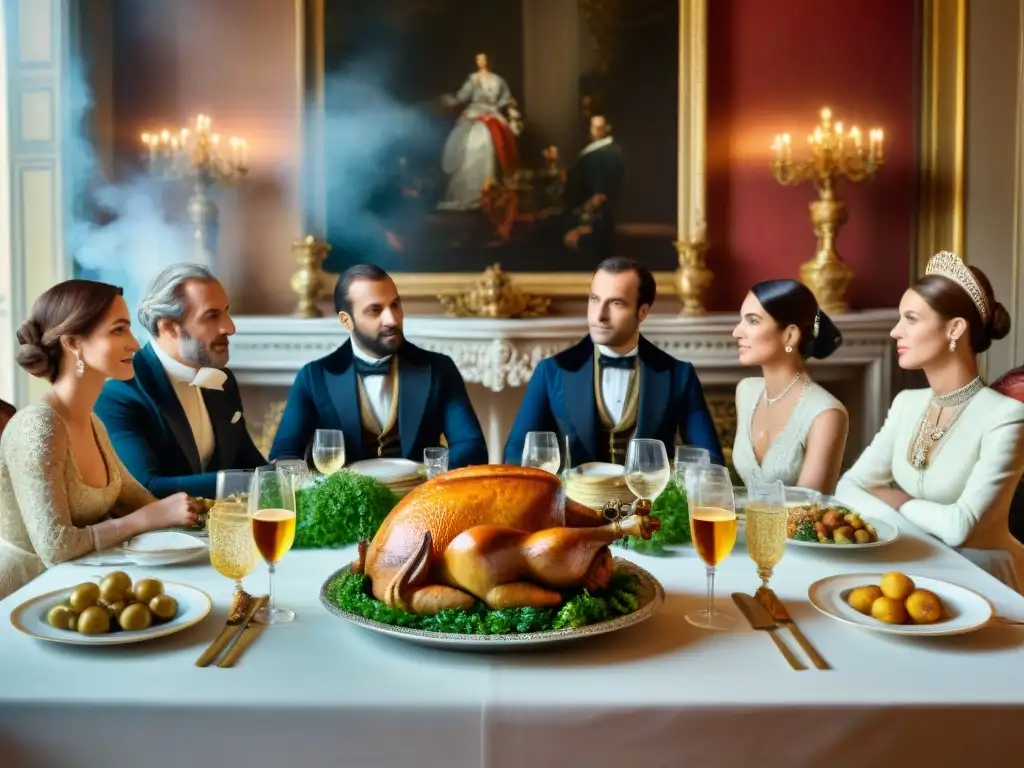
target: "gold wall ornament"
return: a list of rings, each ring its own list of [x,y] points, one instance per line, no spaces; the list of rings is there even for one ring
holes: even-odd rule
[[[331,246],[312,235],[308,235],[293,243],[292,250],[294,254],[297,267],[290,281],[291,288],[299,297],[296,314],[301,317],[308,318],[321,317],[322,313],[317,306],[316,302],[321,295],[327,280],[322,270],[322,266]]]
[[[474,286],[463,292],[439,294],[438,298],[443,305],[446,315],[457,317],[519,318],[541,317],[547,314],[551,302],[548,298],[525,293],[513,284],[512,280],[501,268],[498,263],[484,270],[482,277]]]
[[[676,284],[682,304],[681,316],[702,316],[708,314],[703,302],[703,296],[713,282],[714,276],[711,270],[707,267],[705,257],[710,246],[706,238],[706,228],[702,223],[695,236],[689,240],[676,242],[675,247],[677,251],[679,267],[676,273]]]
[[[772,149],[771,171],[778,182],[787,186],[795,186],[809,180],[819,194],[819,200],[810,204],[810,216],[818,243],[814,258],[800,266],[800,278],[814,293],[820,307],[828,314],[847,312],[846,291],[853,277],[853,270],[840,257],[835,247],[838,230],[847,219],[845,204],[836,198],[836,186],[841,178],[856,183],[871,178],[884,163],[882,129],[870,129],[866,148],[860,129],[854,126],[845,131],[842,122],[833,122],[831,110],[826,107],[820,111],[821,121],[808,138],[810,159],[793,161],[790,134],[776,136]]]

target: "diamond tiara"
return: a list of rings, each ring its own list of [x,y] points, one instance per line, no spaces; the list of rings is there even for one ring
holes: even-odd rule
[[[969,296],[977,308],[983,322],[987,324],[990,316],[987,297],[971,271],[959,256],[949,251],[941,251],[933,256],[929,261],[926,268],[926,274],[936,274],[947,278],[958,284]]]

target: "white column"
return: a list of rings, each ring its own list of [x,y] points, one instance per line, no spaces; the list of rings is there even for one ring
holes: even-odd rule
[[[705,222],[706,105],[707,77],[707,0],[680,0],[679,12],[678,149],[678,193],[677,240],[690,241],[702,234]]]

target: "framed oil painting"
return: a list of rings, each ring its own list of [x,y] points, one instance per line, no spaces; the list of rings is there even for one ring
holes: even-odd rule
[[[670,283],[678,262],[675,244],[682,226],[691,231],[693,179],[679,185],[679,169],[692,168],[702,184],[704,163],[694,164],[692,154],[703,149],[703,133],[693,148],[680,148],[692,132],[691,105],[679,106],[701,74],[686,71],[681,43],[680,0],[299,0],[305,109],[304,184],[306,228],[332,245],[324,269],[335,274],[358,262],[374,262],[393,274],[404,294],[426,296],[468,285],[496,262],[523,288],[551,296],[585,295],[595,265],[609,254],[631,255],[655,271],[661,284]]]

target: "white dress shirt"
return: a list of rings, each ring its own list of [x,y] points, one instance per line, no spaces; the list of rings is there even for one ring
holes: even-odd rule
[[[221,389],[226,378],[222,371],[204,368],[196,370],[170,357],[158,344],[154,343],[153,348],[170,380],[184,411],[194,437],[202,468],[205,469],[215,450],[215,438],[210,417],[200,387]],[[224,377],[218,380],[217,373]]]
[[[633,372],[629,370],[609,367],[601,367],[601,395],[606,410],[613,421],[617,424],[621,418],[629,386],[630,378]],[[635,357],[638,353],[638,345],[623,355],[621,355],[602,345],[595,345],[599,353],[611,357]],[[601,365],[596,360],[594,364]]]
[[[391,411],[393,392],[393,379],[394,374],[393,370],[384,375],[377,375],[363,376],[362,381],[369,405],[382,429],[386,427]],[[353,340],[352,347],[354,355],[364,361],[372,364],[390,360],[391,355],[381,358],[375,357],[363,351]]]

